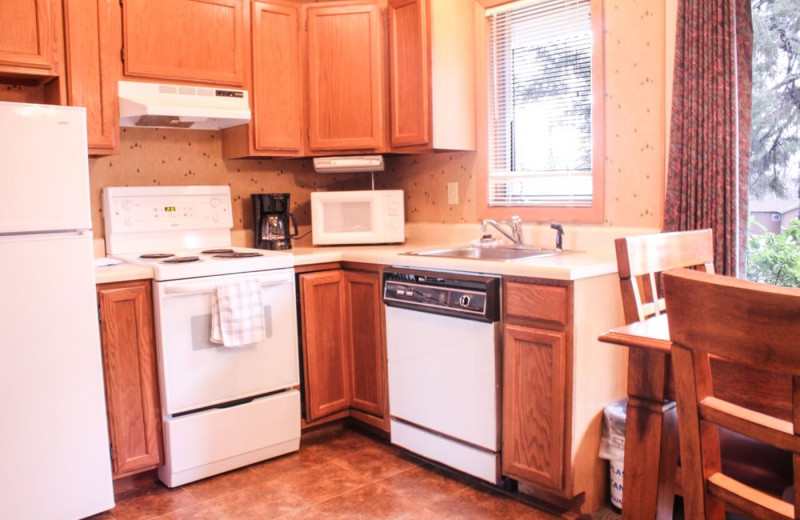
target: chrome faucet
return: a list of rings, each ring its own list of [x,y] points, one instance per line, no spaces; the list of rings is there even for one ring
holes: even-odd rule
[[[481,229],[485,233],[487,229],[487,225],[491,225],[511,241],[516,246],[522,246],[522,221],[520,217],[516,216],[512,216],[510,220],[497,221],[492,219],[487,219],[483,220]],[[501,227],[502,224],[509,227],[510,233]]]

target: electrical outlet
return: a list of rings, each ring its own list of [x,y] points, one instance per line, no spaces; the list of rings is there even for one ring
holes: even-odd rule
[[[458,194],[458,182],[455,181],[447,183],[447,194],[448,204],[452,205],[456,205],[459,203]]]

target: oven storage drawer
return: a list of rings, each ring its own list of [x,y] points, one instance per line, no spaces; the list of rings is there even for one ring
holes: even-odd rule
[[[237,406],[209,410],[164,420],[164,429],[167,464],[159,469],[159,477],[169,488],[299,449],[300,433],[300,393],[295,389],[259,398]]]

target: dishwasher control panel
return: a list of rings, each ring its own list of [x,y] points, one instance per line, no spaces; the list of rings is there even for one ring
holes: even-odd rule
[[[384,269],[383,300],[386,305],[405,308],[418,311],[489,322],[499,321],[499,296],[500,278],[495,276],[463,273],[428,271],[394,267]]]

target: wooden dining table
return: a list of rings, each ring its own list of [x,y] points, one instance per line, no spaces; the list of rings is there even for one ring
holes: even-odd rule
[[[600,336],[599,341],[629,347],[627,388],[628,400],[626,416],[622,514],[623,520],[672,520],[679,451],[670,351],[671,347],[667,315],[661,315],[613,329]],[[766,413],[772,413],[791,421],[791,378],[778,378],[773,374],[753,368],[743,368],[712,360],[712,372],[716,392],[721,397]]]

